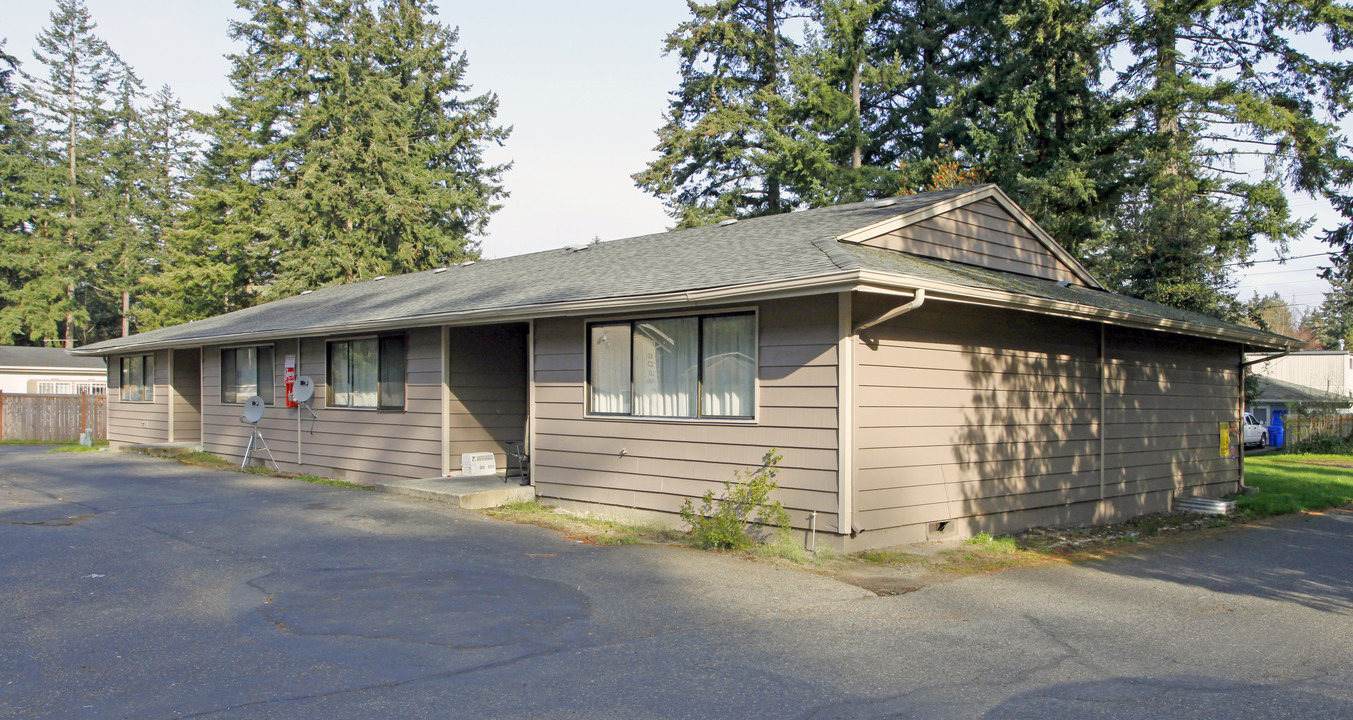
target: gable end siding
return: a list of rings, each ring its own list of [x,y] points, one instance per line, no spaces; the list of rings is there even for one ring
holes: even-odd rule
[[[979,266],[1057,281],[1065,280],[1081,284],[1075,274],[1026,229],[992,199],[985,199],[903,227],[880,236],[862,241],[864,245]]]

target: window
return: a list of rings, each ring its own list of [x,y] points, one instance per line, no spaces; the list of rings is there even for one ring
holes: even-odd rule
[[[153,355],[140,355],[120,358],[120,399],[125,402],[153,402],[154,374],[154,360]]]
[[[610,323],[597,323],[589,325],[589,407],[591,413],[656,417],[681,417],[751,418],[754,414],[756,370],[757,366],[755,314],[748,313],[649,319]]]
[[[403,410],[405,405],[406,348],[404,336],[385,336],[387,337],[358,339],[332,342],[328,344],[328,362],[327,405],[332,407],[363,408],[385,410]]]
[[[267,406],[274,403],[274,380],[273,348],[269,346],[224,349],[221,355],[221,398],[223,403],[234,403],[243,404],[252,396],[259,395]]]

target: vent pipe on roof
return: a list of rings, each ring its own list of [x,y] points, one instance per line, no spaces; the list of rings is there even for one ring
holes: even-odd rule
[[[312,290],[305,290],[301,291],[300,295],[306,295],[310,294],[314,291]]]
[[[446,267],[441,267],[433,270],[433,274],[439,274],[444,273],[449,269]]]
[[[738,223],[738,219],[734,218],[729,219],[717,223],[717,227],[723,227]]]
[[[886,199],[879,200],[873,203],[872,207],[877,208],[884,208],[894,206],[897,202],[896,198],[888,198]]]

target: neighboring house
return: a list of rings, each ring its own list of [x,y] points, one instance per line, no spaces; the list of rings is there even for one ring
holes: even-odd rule
[[[1043,525],[1114,521],[1169,508],[1175,494],[1219,496],[1238,490],[1243,461],[1227,449],[1225,428],[1240,420],[1242,353],[1296,348],[1296,340],[1107,292],[998,188],[988,185],[804,211],[512,257],[316,290],[225,315],[87,346],[77,352],[111,358],[110,439],[116,444],[197,440],[212,453],[239,460],[251,431],[239,419],[245,399],[259,393],[268,405],[259,425],[282,468],[362,481],[454,475],[462,453],[494,452],[502,468],[507,442],[526,441],[536,493],[551,505],[671,518],[682,504],[757,464],[770,447],[781,453],[778,495],[799,529],[815,528],[846,550]],[[314,414],[286,406],[283,384],[288,361],[315,382]]]
[[[1273,424],[1274,413],[1294,413],[1298,412],[1322,414],[1341,412],[1347,412],[1353,401],[1348,397],[1315,388],[1308,387],[1271,377],[1259,376],[1258,394],[1251,407],[1251,411],[1260,423],[1266,425]]]
[[[78,357],[61,348],[0,346],[0,392],[12,394],[77,394],[84,392],[102,395],[106,389],[106,361],[97,357]]]
[[[1353,353],[1342,350],[1296,351],[1294,353],[1250,365],[1250,372],[1321,392],[1332,394],[1345,398],[1353,398]],[[1252,354],[1246,360],[1261,360],[1266,354]]]

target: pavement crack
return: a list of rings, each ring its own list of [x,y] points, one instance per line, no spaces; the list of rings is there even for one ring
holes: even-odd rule
[[[324,699],[375,690],[395,689],[403,686],[430,680],[453,678],[483,671],[507,667],[526,660],[564,652],[567,648],[546,648],[513,657],[450,671],[428,674],[404,679],[372,684],[353,688],[339,689],[301,695],[246,702],[184,715],[175,716],[174,720],[187,720],[191,718],[200,718],[251,707],[256,707],[318,699]]]

